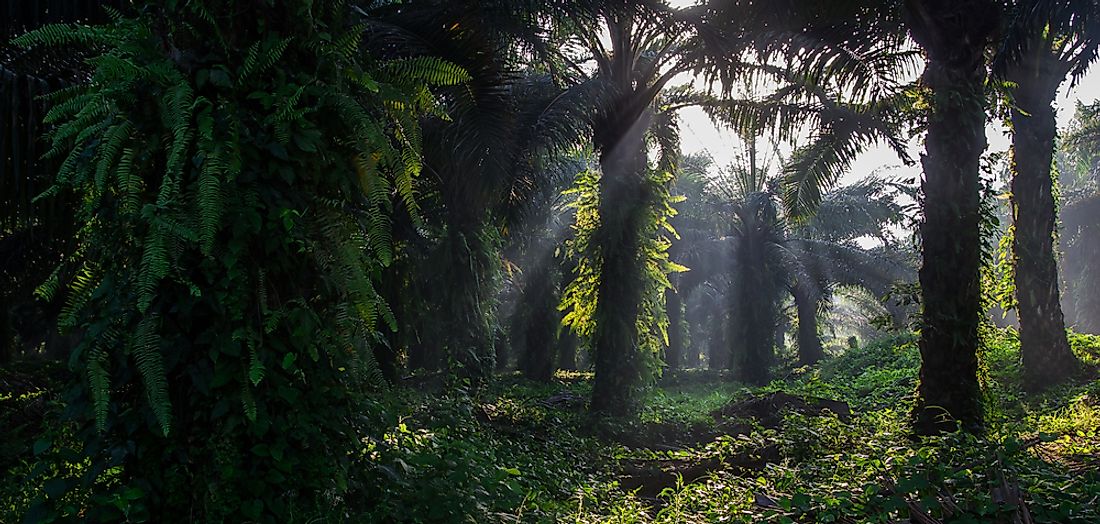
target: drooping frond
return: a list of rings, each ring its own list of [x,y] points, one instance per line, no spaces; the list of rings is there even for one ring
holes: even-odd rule
[[[884,143],[892,148],[904,162],[910,162],[903,139],[900,135],[902,117],[908,109],[909,98],[907,93],[901,93],[870,106],[844,106],[825,111],[822,116],[823,126],[813,137],[811,143],[797,150],[784,167],[783,199],[789,215],[797,219],[803,219],[811,215],[820,202],[824,191],[831,189],[852,164],[858,155],[876,143]]]
[[[159,334],[159,317],[155,315],[150,315],[143,318],[139,323],[130,341],[130,351],[142,380],[149,406],[155,417],[163,435],[168,435],[171,428],[171,404],[168,394],[168,387],[163,360],[161,353],[161,338]]]

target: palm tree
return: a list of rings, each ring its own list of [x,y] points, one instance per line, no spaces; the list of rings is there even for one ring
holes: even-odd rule
[[[871,295],[897,323],[904,312],[885,300],[896,284],[915,280],[909,249],[899,244],[889,231],[900,226],[903,219],[903,210],[897,201],[899,185],[886,179],[873,177],[836,189],[825,194],[814,216],[808,221],[795,223],[791,235],[801,239],[793,242],[805,255],[801,256],[805,276],[789,288],[794,301],[798,322],[797,340],[800,364],[814,364],[824,356],[816,321],[831,301],[837,287],[861,290]],[[859,245],[860,240],[875,241],[875,247],[864,248]]]
[[[911,36],[923,48],[927,64],[921,81],[928,91],[929,113],[925,141],[923,195],[923,221],[920,227],[923,261],[920,273],[922,316],[920,347],[922,359],[918,404],[914,414],[916,431],[926,434],[954,427],[957,420],[966,428],[979,428],[982,419],[979,397],[977,348],[980,304],[979,159],[986,146],[984,85],[987,76],[985,54],[998,17],[997,4],[991,0],[908,0],[903,8]]]
[[[816,202],[817,213],[806,218],[780,206],[785,173],[772,168],[789,164],[777,155],[778,143],[766,151],[758,147],[761,136],[742,133],[743,146],[730,169],[717,178],[706,179],[702,195],[688,201],[677,220],[684,225],[680,240],[674,244],[675,259],[691,269],[677,276],[677,292],[687,294],[704,282],[724,296],[729,308],[726,337],[730,358],[720,358],[738,379],[752,383],[766,382],[777,344],[782,342],[786,299],[793,298],[799,329],[796,337],[802,363],[813,364],[824,356],[817,321],[837,286],[852,286],[865,289],[878,298],[885,296],[893,283],[911,278],[907,273],[903,253],[887,230],[901,221],[901,207],[894,201],[899,185],[877,177],[824,193]],[[858,244],[859,239],[878,239],[882,247],[870,252]]]
[[[593,140],[601,164],[599,225],[593,244],[599,261],[592,342],[596,361],[596,379],[593,391],[593,409],[619,414],[629,411],[644,367],[640,353],[639,323],[643,298],[643,227],[652,217],[657,189],[647,179],[646,132],[654,118],[665,116],[653,104],[676,74],[699,70],[729,86],[752,68],[744,62],[750,48],[764,57],[777,50],[798,49],[803,28],[791,28],[781,40],[770,25],[755,22],[775,19],[780,11],[740,2],[716,2],[712,4],[674,11],[659,3],[605,5],[577,18],[572,25],[580,29],[572,46],[586,51],[582,60],[594,64],[594,74],[568,59],[564,61],[579,79],[598,81],[604,105],[595,117]],[[840,60],[820,59],[819,63],[832,62],[837,78],[854,78],[849,85],[860,95],[873,92],[876,84],[852,77],[851,72],[874,62],[863,59],[850,60],[850,49],[830,55]],[[829,121],[837,123],[831,136],[833,144],[865,144],[873,133],[843,122],[834,112],[827,114]],[[832,40],[850,39],[853,33],[830,26]],[[835,168],[845,160],[805,163]],[[896,62],[895,56],[888,53],[877,55],[884,62]],[[690,97],[689,103],[709,104],[705,97]],[[667,114],[683,104],[672,103],[662,111]],[[860,11],[844,10],[846,15]]]
[[[525,198],[526,202],[519,210],[523,220],[513,220],[517,225],[510,229],[508,237],[509,245],[504,254],[512,266],[511,279],[517,295],[513,301],[510,323],[510,342],[519,359],[519,370],[529,379],[545,382],[550,380],[558,364],[558,348],[564,341],[559,341],[562,331],[559,307],[564,275],[568,272],[568,262],[563,247],[573,218],[563,193],[576,174],[588,168],[588,161],[584,156],[564,157],[546,168],[544,177],[548,182]],[[570,359],[567,355],[565,365],[570,365]]]
[[[687,297],[714,272],[710,270],[717,262],[708,258],[704,248],[708,240],[715,237],[719,229],[706,205],[707,175],[714,161],[708,155],[693,154],[685,156],[680,163],[679,172],[673,184],[673,193],[686,202],[679,206],[677,214],[669,222],[678,234],[669,250],[669,258],[686,265],[689,270],[671,276],[672,286],[666,292],[665,299],[669,325],[668,331],[669,341],[664,361],[669,369],[680,369],[687,351],[688,324],[684,319]]]
[[[1013,83],[1011,90],[1012,106],[1010,117],[1013,131],[1012,195],[1014,224],[1013,251],[1015,260],[1017,311],[1019,316],[1021,353],[1028,387],[1039,389],[1063,382],[1080,366],[1068,343],[1060,301],[1058,271],[1054,247],[1056,213],[1051,169],[1057,131],[1053,102],[1058,89],[1068,75],[1079,78],[1095,58],[1100,47],[1100,4],[1093,0],[1021,0],[1011,7],[1008,35],[1003,44],[995,68],[1001,77]]]
[[[580,50],[580,55],[563,57],[576,86],[590,86],[596,103],[593,125],[593,144],[600,166],[598,224],[590,244],[596,272],[591,340],[596,372],[592,396],[592,410],[617,415],[632,411],[643,378],[652,364],[643,347],[652,345],[642,324],[650,307],[645,304],[653,281],[664,277],[652,274],[647,256],[665,204],[660,201],[667,188],[655,179],[648,161],[648,140],[671,144],[652,132],[654,121],[670,118],[678,104],[663,112],[657,101],[675,76],[737,55],[727,47],[715,48],[716,41],[708,38],[699,9],[676,10],[659,3],[608,3],[571,19],[568,48]],[[671,166],[674,155],[664,157]],[[575,303],[575,311],[586,306]]]
[[[857,244],[857,239],[873,237],[902,218],[885,181],[874,179],[826,193],[816,214],[807,221],[799,221],[781,211],[778,179],[761,173],[751,177],[748,170],[739,170],[718,190],[736,198],[727,202],[732,224],[729,241],[733,264],[730,270],[730,365],[735,379],[754,384],[765,384],[770,378],[782,305],[787,296],[793,297],[798,323],[797,339],[801,364],[813,364],[824,356],[817,319],[836,286],[854,286],[866,289],[880,297],[894,284],[909,278],[904,258],[888,244],[881,249],[867,250]]]
[[[1078,104],[1072,125],[1068,131],[1064,145],[1065,154],[1060,158],[1065,161],[1060,165],[1062,201],[1060,205],[1062,228],[1060,238],[1064,252],[1062,264],[1067,285],[1067,302],[1075,330],[1100,335],[1100,294],[1094,293],[1100,283],[1100,267],[1097,263],[1100,258],[1100,187],[1100,104],[1094,103],[1090,105]]]
[[[438,307],[431,315],[417,315],[418,345],[414,363],[434,367],[450,360],[457,375],[480,382],[487,380],[496,367],[496,301],[500,284],[502,233],[519,218],[515,214],[543,184],[540,167],[548,158],[575,149],[587,125],[577,110],[580,102],[561,89],[543,70],[520,71],[521,55],[537,44],[530,11],[516,10],[506,2],[425,2],[414,4],[390,4],[377,8],[372,29],[375,44],[400,56],[441,56],[471,73],[471,82],[446,94],[448,120],[426,124],[423,137],[426,183],[419,188],[429,203],[431,229],[418,224],[404,230],[414,238],[432,232],[423,255],[428,264],[418,266],[420,275],[411,279],[431,282],[418,297],[424,302]]]

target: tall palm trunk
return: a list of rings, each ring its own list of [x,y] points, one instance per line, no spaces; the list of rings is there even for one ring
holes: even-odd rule
[[[560,311],[556,311],[554,318],[554,326],[558,330],[557,339],[558,368],[565,370],[578,370],[578,352],[580,348],[581,340],[572,330],[564,327],[561,322],[562,316]],[[559,301],[569,283],[569,278],[561,278],[556,284],[555,296],[559,297]],[[571,275],[575,271],[571,264],[562,264],[558,269],[560,275]],[[565,257],[563,261],[568,262],[569,258]]]
[[[775,342],[777,351],[781,351],[785,350],[787,337],[791,327],[791,322],[789,317],[781,312],[778,318],[775,333]]]
[[[701,348],[705,345],[692,335],[695,335],[689,324],[688,331],[689,339],[687,344],[685,344],[685,350],[683,364],[683,368],[688,369],[692,369],[699,368],[701,364]]]
[[[709,336],[706,343],[706,350],[708,357],[708,370],[727,370],[731,368],[731,340],[733,336],[732,321],[732,314],[725,316],[717,314],[712,314],[707,317],[713,326],[706,331]]]
[[[1060,300],[1058,269],[1054,249],[1056,212],[1053,194],[1052,158],[1057,128],[1053,102],[1064,73],[1056,70],[1062,66],[1046,45],[1036,45],[1017,65],[1012,76],[1017,85],[1014,92],[1015,106],[1011,115],[1013,130],[1013,159],[1012,200],[1014,207],[1015,236],[1013,240],[1021,351],[1027,387],[1041,389],[1064,381],[1076,371],[1077,361],[1068,343]]]
[[[770,382],[770,370],[774,357],[779,308],[778,294],[772,281],[774,277],[770,273],[765,252],[766,246],[753,233],[749,233],[740,244],[735,255],[736,261],[733,277],[734,281],[731,291],[733,302],[731,309],[729,335],[730,356],[728,363],[732,372],[731,378],[748,384],[761,385]]]
[[[558,288],[554,272],[555,262],[552,251],[539,262],[528,277],[517,307],[517,313],[520,324],[514,332],[513,344],[519,349],[520,369],[527,378],[543,382],[549,382],[553,376],[556,365],[556,336],[559,326],[557,307],[559,297],[556,292]]]
[[[666,306],[669,324],[668,329],[668,347],[666,351],[665,363],[669,369],[680,369],[683,358],[684,349],[685,329],[682,321],[684,306],[681,296],[677,290],[669,289],[666,293]]]
[[[1088,233],[1090,237],[1077,240],[1084,244],[1081,250],[1082,254],[1088,256],[1078,278],[1076,302],[1077,316],[1077,322],[1075,328],[1078,332],[1100,335],[1100,294],[1095,291],[1100,288],[1100,256],[1100,238],[1093,236],[1097,232],[1093,230]]]
[[[993,0],[906,0],[906,14],[913,38],[924,48],[927,61],[922,80],[931,91],[931,109],[925,142],[926,152],[922,157],[924,220],[920,227],[923,261],[919,274],[922,296],[922,325],[919,345],[922,358],[918,402],[914,415],[915,430],[926,435],[953,428],[956,420],[968,429],[980,429],[982,417],[979,399],[978,360],[980,300],[979,161],[986,146],[984,85],[987,74],[984,53],[996,21],[997,9]]]
[[[1062,230],[1068,242],[1063,247],[1066,251],[1061,267],[1068,285],[1067,297],[1072,306],[1070,310],[1074,330],[1081,333],[1100,334],[1100,293],[1096,293],[1095,289],[1100,289],[1100,266],[1100,220],[1096,220],[1100,213],[1100,196],[1095,195],[1070,203],[1061,209]]]
[[[635,407],[642,369],[639,345],[638,321],[643,293],[642,227],[651,199],[646,179],[647,160],[644,134],[648,125],[643,112],[627,103],[609,115],[594,137],[600,156],[602,175],[600,182],[600,223],[596,232],[596,241],[601,263],[595,314],[596,323],[592,339],[595,365],[595,376],[592,395],[593,411],[616,415],[629,414]]]
[[[562,329],[559,322],[559,317],[555,317],[555,326],[560,330],[557,339],[558,367],[563,370],[578,370],[577,355],[580,340],[577,336],[567,329]]]
[[[819,303],[810,292],[796,288],[791,292],[795,302],[798,321],[797,336],[799,358],[801,365],[813,365],[824,358],[824,351],[818,331],[818,323],[817,316]]]
[[[447,250],[446,259],[450,261],[445,281],[451,282],[452,287],[444,292],[446,304],[444,312],[448,316],[442,320],[449,326],[445,332],[451,334],[446,341],[456,374],[460,377],[469,379],[476,383],[481,383],[490,379],[495,368],[496,356],[492,329],[493,319],[493,309],[492,298],[494,294],[496,255],[491,236],[481,221],[456,219],[451,221],[451,227],[442,247]]]

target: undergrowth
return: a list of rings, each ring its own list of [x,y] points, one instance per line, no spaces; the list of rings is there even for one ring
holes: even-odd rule
[[[920,361],[914,338],[902,336],[851,350],[814,368],[800,369],[762,388],[745,388],[710,373],[681,373],[650,392],[640,416],[627,420],[596,420],[587,414],[590,379],[584,373],[560,374],[548,385],[506,375],[484,391],[430,394],[394,387],[377,406],[382,426],[364,438],[355,481],[360,496],[336,509],[322,521],[437,523],[474,522],[667,523],[720,522],[898,522],[921,515],[925,522],[961,523],[1010,522],[1026,513],[1034,522],[1100,523],[1100,382],[1086,378],[1039,395],[1023,394],[1019,382],[1018,341],[1011,332],[988,333],[983,355],[987,428],[983,435],[952,434],[917,440],[907,430]],[[777,392],[797,397],[839,400],[851,407],[851,418],[827,412],[783,411],[770,425],[758,420],[730,420],[717,415],[719,408]],[[1070,340],[1083,362],[1100,363],[1100,337],[1073,335]],[[6,510],[17,500],[9,487],[3,494]]]

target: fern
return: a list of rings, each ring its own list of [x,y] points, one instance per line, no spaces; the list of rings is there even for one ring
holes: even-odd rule
[[[49,134],[51,146],[42,157],[46,159],[53,159],[66,152],[72,154],[72,150],[82,148],[91,137],[110,124],[106,118],[110,112],[110,106],[100,96],[81,106],[69,120],[53,129]],[[71,171],[65,176],[71,176]],[[68,168],[72,169],[73,165]]]
[[[57,294],[61,286],[60,275],[62,267],[59,265],[52,271],[50,275],[45,281],[35,288],[34,295],[44,302],[51,302]]]
[[[102,102],[102,95],[97,92],[88,92],[86,86],[81,85],[67,90],[61,90],[54,93],[61,93],[55,98],[60,98],[64,97],[64,100],[59,102],[55,100],[43,118],[43,123],[54,123],[81,113],[88,105],[98,102]]]
[[[252,76],[263,74],[266,70],[274,65],[282,56],[291,42],[291,39],[278,39],[273,42],[256,42],[249,48],[238,75],[238,84],[242,84]]]
[[[169,264],[164,232],[161,228],[154,227],[149,230],[144,243],[137,286],[138,297],[137,306],[139,312],[145,313],[156,296],[156,288],[159,283],[167,274],[169,270]]]
[[[209,255],[213,248],[215,236],[219,227],[223,212],[224,200],[224,192],[220,176],[225,172],[225,167],[221,159],[219,151],[216,150],[205,158],[198,181],[197,203],[199,216],[199,241],[203,253]]]
[[[90,300],[99,284],[92,268],[86,263],[77,274],[69,286],[69,296],[58,317],[58,324],[63,329],[74,328],[78,323],[78,317]]]
[[[368,344],[381,340],[379,329],[396,329],[396,316],[376,290],[381,268],[396,257],[391,221],[396,203],[417,214],[416,180],[422,168],[420,118],[443,114],[430,86],[458,84],[470,78],[461,68],[437,59],[420,58],[378,63],[365,56],[359,45],[363,27],[349,25],[347,6],[327,0],[292,2],[294,16],[318,23],[284,28],[281,35],[249,16],[214,10],[211,2],[200,0],[157,6],[169,15],[130,20],[112,12],[113,23],[103,27],[51,26],[19,39],[20,44],[78,47],[89,54],[90,82],[49,95],[50,155],[62,162],[49,194],[69,191],[77,196],[77,248],[37,291],[43,298],[66,294],[60,324],[83,329],[88,338],[73,356],[73,367],[84,365],[86,405],[98,432],[107,430],[107,414],[119,417],[118,427],[135,428],[144,417],[156,419],[146,431],[127,434],[152,461],[161,437],[173,430],[169,388],[209,390],[210,394],[172,397],[190,413],[212,408],[211,400],[239,394],[244,413],[226,426],[231,436],[243,435],[258,418],[258,405],[275,392],[302,392],[303,410],[272,424],[276,430],[334,415],[323,402],[345,405],[347,379],[382,381]],[[268,373],[274,355],[308,356],[289,373]],[[91,446],[88,455],[98,468],[106,452]],[[139,380],[145,396],[136,406],[131,392]],[[284,156],[273,139],[296,146]],[[286,493],[288,486],[279,484],[265,493]],[[333,447],[327,442],[316,451],[324,454]],[[160,351],[174,348],[170,362]],[[244,35],[258,35],[241,46]],[[363,192],[354,190],[357,174]],[[61,281],[75,267],[75,277]]]
[[[105,431],[110,395],[110,376],[107,368],[108,358],[104,343],[96,343],[88,357],[87,370],[87,376],[93,407],[96,428],[101,433]]]
[[[249,341],[248,345],[249,353],[249,361],[248,376],[253,386],[258,386],[263,379],[265,374],[265,368],[258,356],[255,344]]]
[[[138,81],[147,79],[155,74],[149,69],[139,66],[130,59],[112,54],[106,54],[90,60],[90,63],[96,67],[100,76],[104,77],[112,82],[111,89],[124,89],[132,86]]]
[[[331,45],[326,46],[326,51],[335,55],[341,60],[346,61],[351,60],[359,49],[360,43],[366,26],[359,24],[348,29],[347,33],[332,42]]]
[[[120,193],[120,209],[123,214],[132,214],[137,212],[142,190],[142,186],[140,178],[133,171],[133,162],[135,154],[135,150],[130,148],[124,148],[115,170],[115,176]]]
[[[128,120],[112,126],[105,134],[103,140],[97,148],[98,159],[96,165],[95,181],[96,191],[101,194],[106,191],[106,186],[111,169],[122,151],[123,144],[131,135],[133,127]]]
[[[469,81],[471,77],[462,67],[435,57],[414,57],[404,59],[392,60],[383,64],[382,68],[384,76],[399,84],[418,84],[422,82],[432,85],[441,86],[458,85]]]
[[[181,175],[181,170],[186,159],[185,154],[190,144],[193,134],[191,123],[191,114],[194,102],[194,94],[191,88],[186,82],[180,81],[174,85],[166,95],[165,105],[168,109],[168,113],[165,117],[168,126],[172,133],[173,139],[170,149],[165,171],[167,176],[177,178]]]
[[[147,315],[140,321],[132,338],[130,346],[130,350],[144,385],[147,399],[163,435],[167,436],[171,428],[171,404],[168,395],[167,379],[161,354],[158,315]]]
[[[248,384],[248,380],[241,381],[240,397],[244,413],[249,421],[254,422],[257,420],[257,405],[251,390]]]
[[[118,42],[114,34],[106,28],[94,27],[72,24],[51,24],[29,32],[11,40],[12,44],[25,48],[38,47],[61,47],[70,45],[83,47],[94,44],[101,44],[108,45]]]

